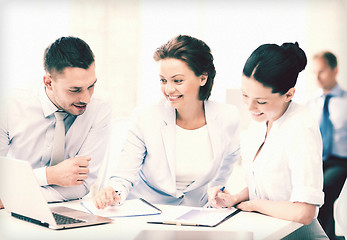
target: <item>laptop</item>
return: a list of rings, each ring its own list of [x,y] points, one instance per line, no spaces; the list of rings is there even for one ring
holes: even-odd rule
[[[7,212],[9,212],[12,216],[26,221],[44,226],[53,229],[64,229],[103,224],[112,222],[112,219],[102,217],[63,206],[54,207],[50,207],[46,201],[40,187],[29,163],[26,161],[4,157],[0,157],[0,198]]]

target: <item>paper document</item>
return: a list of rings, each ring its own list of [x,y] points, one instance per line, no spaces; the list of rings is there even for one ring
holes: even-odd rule
[[[177,207],[171,211],[167,211],[160,216],[158,216],[148,221],[148,223],[167,224],[182,225],[195,226],[199,226],[214,227],[218,225],[232,216],[239,212],[239,210],[235,208],[224,208],[222,209],[206,208],[182,207]]]
[[[94,204],[92,200],[85,201],[81,202],[81,205],[89,212],[96,215],[110,218],[127,217],[142,216],[149,215],[153,215],[160,214],[161,210],[148,202],[142,198],[138,199],[126,200],[123,205],[117,206],[109,206],[104,209],[97,209]]]

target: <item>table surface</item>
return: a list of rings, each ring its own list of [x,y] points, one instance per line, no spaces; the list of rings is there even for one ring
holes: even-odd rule
[[[213,228],[189,226],[181,226],[157,224],[148,224],[147,222],[152,216],[129,217],[121,218],[115,218],[113,222],[109,224],[62,230],[53,230],[17,219],[11,216],[4,210],[0,210],[0,239],[4,240],[17,239],[36,239],[34,240],[47,239],[53,240],[58,239],[81,239],[85,240],[92,239],[94,240],[100,238],[100,240],[110,239],[133,240],[142,230],[149,231],[153,230],[162,232],[169,231],[186,231],[190,232],[195,231],[199,232],[204,231],[218,231],[223,232],[227,231],[240,233],[245,232],[249,232],[253,233],[253,239],[280,239],[302,226],[302,224],[278,219],[257,213],[247,212],[240,212],[226,221]],[[80,210],[84,210],[79,201],[65,202],[67,203],[50,204],[50,206],[62,205]],[[175,208],[175,206],[163,205],[156,205],[164,212],[169,209]]]

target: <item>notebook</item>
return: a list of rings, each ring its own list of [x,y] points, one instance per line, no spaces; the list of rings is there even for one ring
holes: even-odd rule
[[[63,206],[53,207],[49,207],[44,197],[40,187],[29,163],[25,161],[4,157],[0,157],[0,198],[3,203],[6,210],[8,212],[14,217],[33,223],[41,225],[53,229],[62,229],[103,224],[112,222],[112,219],[102,217]]]
[[[127,217],[145,216],[152,215],[156,215],[161,214],[162,211],[158,208],[147,201],[141,198],[140,199],[136,199],[126,200],[122,205],[118,206],[109,206],[104,209],[97,209],[94,204],[91,200],[82,201],[81,204],[87,211],[93,214],[99,215],[100,216],[112,218]]]

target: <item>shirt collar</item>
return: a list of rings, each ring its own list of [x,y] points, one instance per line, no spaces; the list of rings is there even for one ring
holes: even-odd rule
[[[343,89],[338,85],[340,84],[336,84],[334,88],[332,88],[328,94],[329,95],[331,95],[333,97],[342,97],[344,93]],[[323,90],[321,93],[321,97],[325,97],[325,93],[324,95]]]
[[[53,114],[59,109],[52,103],[52,102],[47,95],[45,86],[42,83],[42,87],[40,89],[40,94],[39,92],[40,98],[40,100],[43,112],[45,117],[47,117]]]
[[[293,107],[294,109],[294,105],[296,105],[297,104],[292,101],[290,101],[288,106],[286,110],[282,115],[281,117],[274,121],[272,127],[276,126],[280,124],[287,118],[286,115],[288,115],[290,111],[291,113]]]

